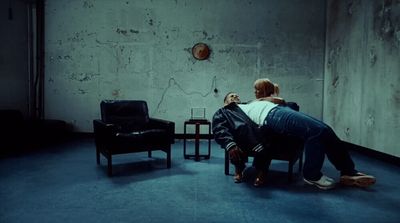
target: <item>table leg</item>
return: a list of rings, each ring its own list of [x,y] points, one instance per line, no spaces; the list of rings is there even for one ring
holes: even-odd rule
[[[210,123],[208,126],[209,130],[208,139],[208,160],[210,158],[211,154],[211,128]]]
[[[184,124],[184,132],[183,139],[184,137],[183,148],[184,146],[183,150],[183,154],[185,159],[187,158],[186,153],[186,124]]]
[[[200,136],[200,124],[198,123],[196,123],[195,136],[195,160],[198,161],[200,160],[199,154],[199,150]]]

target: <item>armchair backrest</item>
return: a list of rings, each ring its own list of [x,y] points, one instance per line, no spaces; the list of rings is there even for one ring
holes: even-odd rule
[[[147,103],[141,100],[103,100],[100,105],[101,109],[101,117],[103,122],[112,124],[116,124],[120,126],[125,129],[140,129],[149,122],[149,117]]]

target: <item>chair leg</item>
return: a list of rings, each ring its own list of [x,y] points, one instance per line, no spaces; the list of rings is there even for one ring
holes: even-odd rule
[[[303,172],[302,171],[303,163],[303,151],[301,151],[299,158],[299,173]]]
[[[112,155],[110,154],[108,154],[107,161],[108,159],[107,165],[107,169],[109,177],[110,176],[112,176]]]
[[[100,163],[100,152],[98,148],[96,146],[96,161],[99,166]]]
[[[292,182],[293,172],[293,163],[294,165],[293,161],[289,161],[289,163],[288,167],[289,165],[288,170],[288,181],[291,182]]]
[[[171,168],[171,147],[170,145],[166,152],[167,154],[167,168]]]
[[[225,175],[229,175],[229,156],[228,151],[225,150]]]
[[[268,158],[266,162],[266,169],[265,170],[267,174],[269,172],[269,168],[270,168],[272,162],[272,158]]]

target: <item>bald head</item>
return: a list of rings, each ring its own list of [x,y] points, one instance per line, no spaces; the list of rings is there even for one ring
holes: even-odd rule
[[[228,92],[224,98],[224,106],[228,105],[229,104],[234,102],[235,103],[240,103],[240,99],[238,94],[234,92],[229,92],[229,94]]]

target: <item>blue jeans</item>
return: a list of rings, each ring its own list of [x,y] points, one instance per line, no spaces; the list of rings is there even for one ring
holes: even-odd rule
[[[283,106],[278,106],[270,111],[265,120],[264,124],[267,129],[276,133],[294,137],[301,138],[304,142],[305,159],[303,171],[303,177],[309,180],[318,180],[322,176],[321,169],[323,165],[325,154],[331,163],[343,174],[351,174],[355,172],[355,166],[344,144],[337,136],[331,128],[323,122],[305,114]]]

